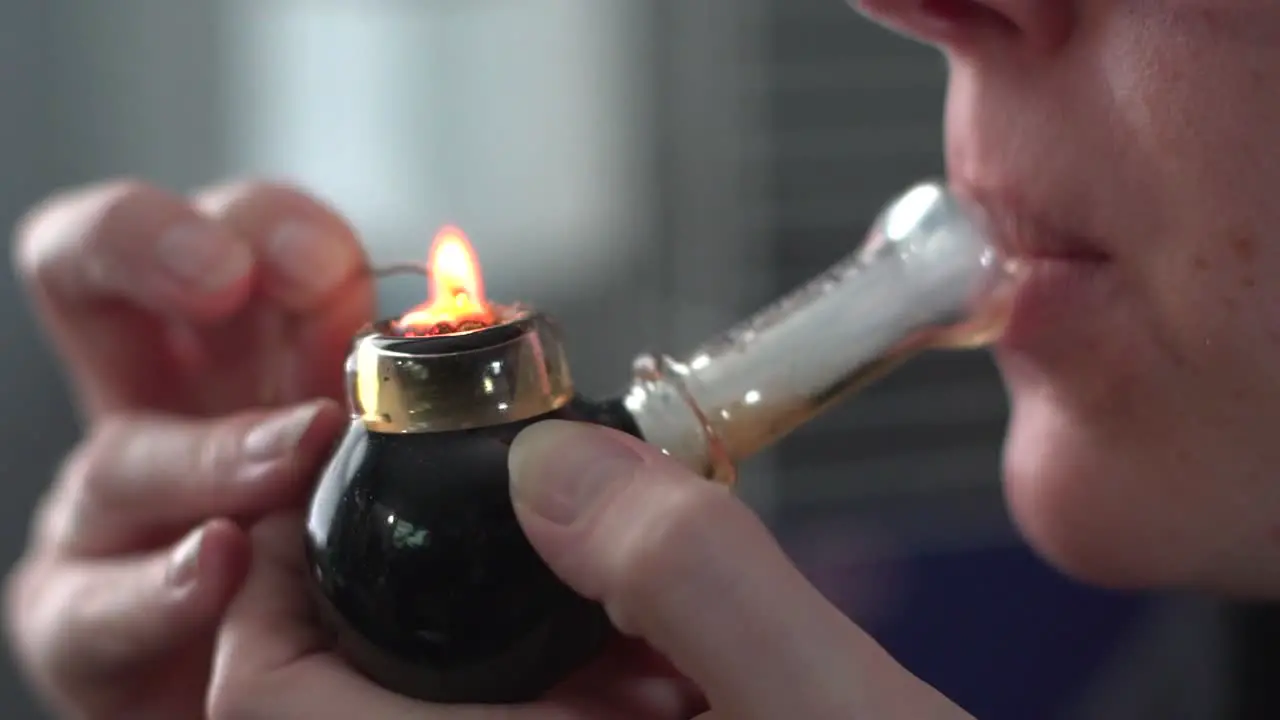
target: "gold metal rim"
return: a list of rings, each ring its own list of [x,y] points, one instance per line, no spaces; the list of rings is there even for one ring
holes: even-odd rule
[[[424,338],[406,338],[389,334],[389,322],[376,323],[357,337],[347,363],[349,402],[354,416],[360,418],[371,431],[383,433],[425,433],[464,430],[518,422],[559,410],[573,398],[574,388],[559,329],[544,314],[520,309],[506,323],[467,333]]]

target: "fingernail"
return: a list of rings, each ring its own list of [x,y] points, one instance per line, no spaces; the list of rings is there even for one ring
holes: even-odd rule
[[[166,580],[172,587],[185,587],[195,582],[198,574],[200,552],[205,534],[203,526],[187,535],[174,549],[170,557],[169,564],[167,569]]]
[[[165,268],[181,282],[193,284],[201,290],[210,292],[224,289],[243,278],[250,271],[253,260],[250,250],[243,244],[210,222],[189,222],[172,227],[160,239],[157,246],[158,257]]]
[[[590,514],[612,487],[629,479],[644,461],[638,453],[605,429],[582,424],[559,421],[543,421],[524,430],[512,444],[509,460],[513,502],[534,514],[559,525],[569,525]]]
[[[298,289],[310,293],[322,293],[334,287],[348,277],[357,259],[352,245],[331,230],[292,221],[281,226],[270,238],[267,252],[272,265]]]
[[[292,453],[314,421],[321,408],[320,404],[312,403],[307,405],[276,413],[268,417],[250,430],[245,436],[243,449],[246,461],[270,461]]]

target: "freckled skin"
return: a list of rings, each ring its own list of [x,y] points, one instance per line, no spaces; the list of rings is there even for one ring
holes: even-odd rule
[[[1280,596],[1280,220],[1280,2],[1267,0],[1060,0],[1070,4],[1072,22],[1065,40],[1047,51],[1008,33],[990,33],[968,47],[946,45],[951,70],[947,114],[948,162],[953,177],[1014,175],[1031,194],[1069,208],[1114,257],[1106,308],[1083,308],[1093,325],[1033,364],[1001,355],[1014,410],[1006,452],[1006,488],[1015,517],[1032,543],[1067,571],[1096,582],[1121,586],[1187,586]]]

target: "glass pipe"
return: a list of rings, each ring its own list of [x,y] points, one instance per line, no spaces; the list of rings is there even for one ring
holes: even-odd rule
[[[637,360],[632,385],[623,396],[598,402],[577,395],[558,328],[546,315],[526,308],[497,306],[492,326],[419,338],[398,333],[396,321],[382,321],[357,337],[346,366],[351,423],[314,490],[306,526],[312,585],[321,616],[349,661],[379,683],[402,694],[442,703],[511,703],[533,700],[597,655],[612,632],[603,609],[563,585],[527,542],[509,501],[507,453],[514,436],[533,422],[556,418],[606,425],[641,438],[708,478],[731,483],[734,464],[774,443],[919,351],[980,346],[998,335],[1005,315],[1002,289],[1012,271],[989,245],[978,214],[935,182],[914,187],[887,207],[858,251],[791,295],[679,361],[652,355]]]

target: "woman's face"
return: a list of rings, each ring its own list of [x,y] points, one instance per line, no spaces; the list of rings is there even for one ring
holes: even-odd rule
[[[1006,232],[1001,242],[1028,261],[1030,273],[1019,296],[1010,332],[996,352],[1014,405],[1005,455],[1006,490],[1015,517],[1030,541],[1051,560],[1082,578],[1115,585],[1192,585],[1246,593],[1280,593],[1280,164],[1280,1],[1268,0],[864,0],[862,8],[882,21],[941,46],[951,64],[946,130],[949,173],[957,188],[984,203]]]

